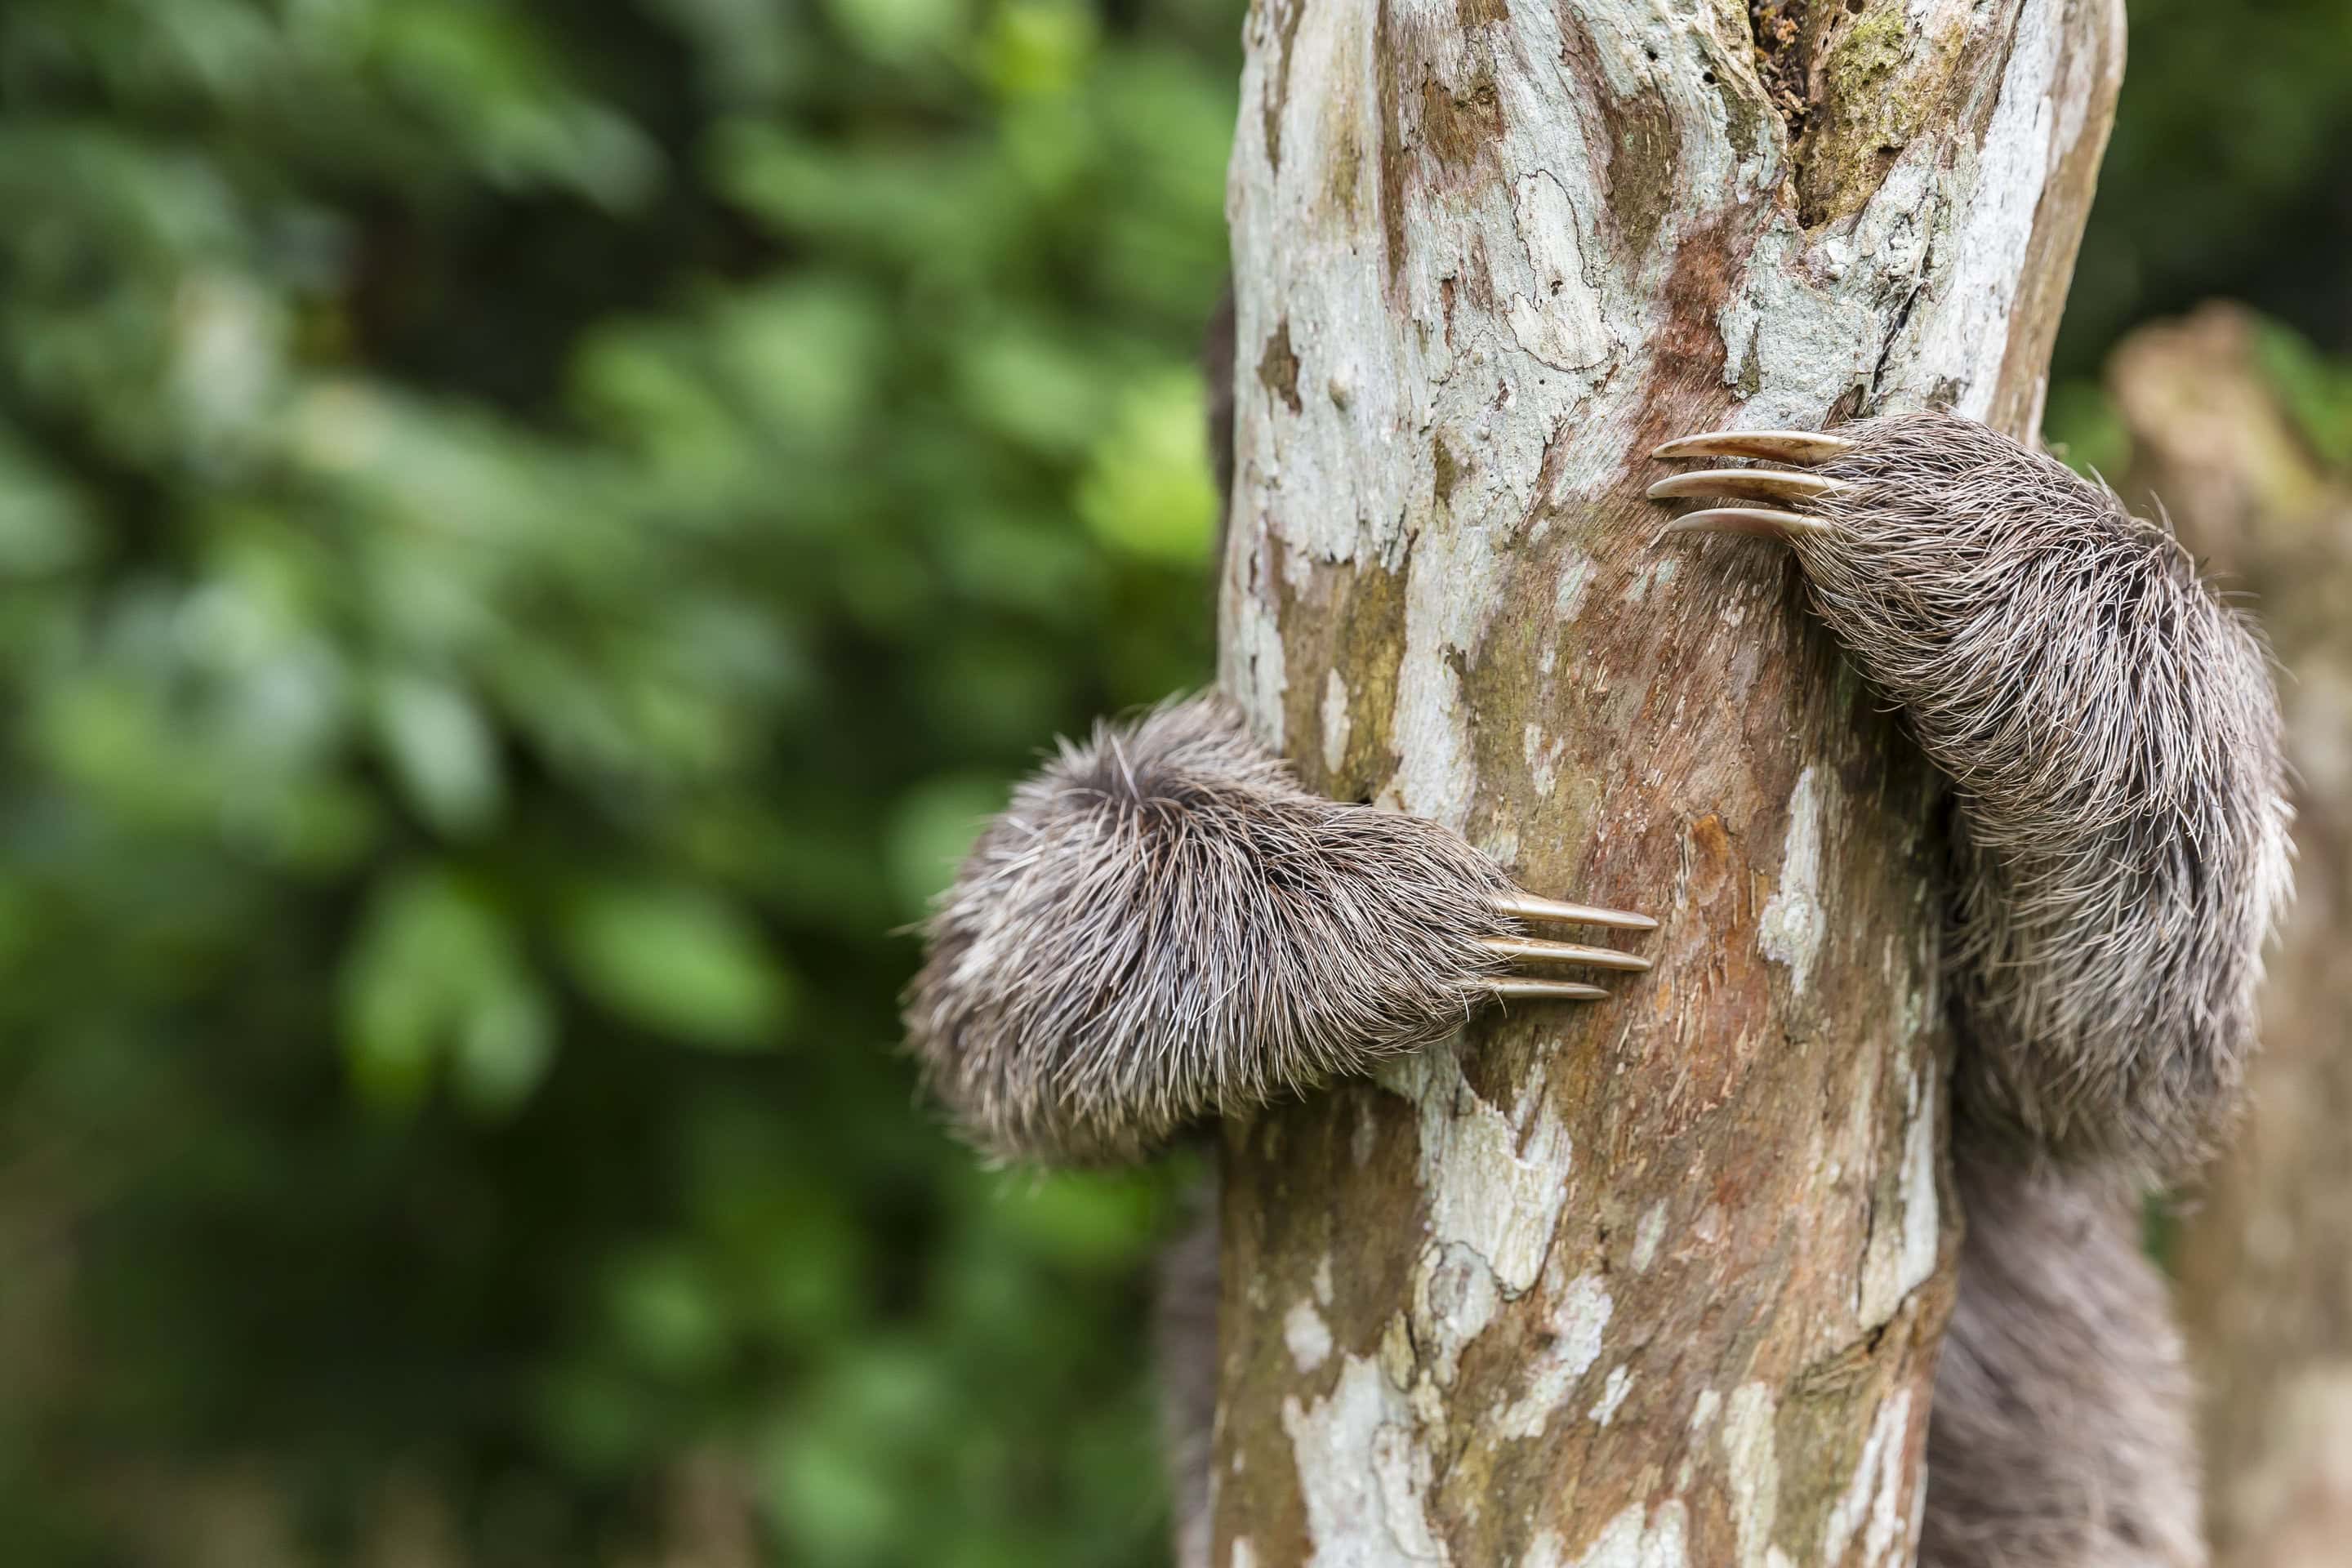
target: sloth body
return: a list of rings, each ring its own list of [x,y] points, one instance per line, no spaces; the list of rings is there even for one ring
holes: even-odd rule
[[[2260,947],[2289,884],[2277,716],[2265,655],[2251,626],[2209,591],[2171,537],[2048,458],[1958,417],[1911,414],[1852,425],[1827,437],[1707,437],[1678,447],[1803,462],[1805,473],[1750,468],[1681,477],[1653,492],[1789,500],[1802,510],[1719,507],[1678,523],[1773,535],[1799,555],[1816,611],[1949,781],[1955,808],[1942,957],[1960,1045],[1955,1084],[1955,1163],[1968,1223],[1957,1302],[1937,1370],[1921,1562],[1933,1568],[2195,1568],[2204,1563],[2185,1379],[2159,1278],[2137,1247],[2139,1195],[2188,1172],[2227,1126],[2252,1041]],[[908,1037],[937,1091],[980,1146],[1002,1157],[1091,1163],[1139,1157],[1191,1122],[1272,1102],[1441,1037],[1492,995],[1601,996],[1598,988],[1513,979],[1517,961],[1641,967],[1632,955],[1529,938],[1530,917],[1639,926],[1642,920],[1523,899],[1494,864],[1436,825],[1307,795],[1215,698],[1170,706],[1061,753],[988,829],[931,922],[929,957],[908,993]],[[1183,1561],[1206,1563],[1206,1433],[1213,1398],[1215,1237],[1202,1234],[1171,1257],[1163,1310]]]

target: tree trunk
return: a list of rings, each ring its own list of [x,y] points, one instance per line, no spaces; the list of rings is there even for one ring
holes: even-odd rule
[[[2263,1048],[2250,1075],[2252,1106],[2239,1142],[2183,1226],[2178,1253],[2184,1321],[2204,1391],[2210,1521],[2222,1568],[2321,1568],[2343,1562],[2352,1523],[2352,1146],[2343,1135],[2352,1113],[2352,973],[2344,957],[2352,909],[2352,473],[2318,458],[2259,364],[2252,321],[2229,307],[2210,307],[2185,323],[2137,332],[2115,355],[2109,382],[2135,447],[2124,493],[2154,492],[2170,504],[2185,543],[2233,585],[2252,591],[2282,665],[2287,754],[2295,771],[2298,900],[2272,958],[2262,1000]]]
[[[1657,542],[1664,514],[1640,498],[1658,441],[1725,425],[1800,427],[1930,403],[2029,431],[2119,76],[2121,18],[2108,0],[1863,0],[1749,15],[1735,6],[1590,0],[1257,0],[1230,185],[1239,330],[1237,471],[1222,598],[1222,679],[1312,786],[1453,824],[1538,891],[1654,911],[1654,969],[1594,1006],[1522,1005],[1385,1073],[1228,1130],[1213,1562],[1227,1564],[1884,1564],[1911,1558],[1931,1375],[1958,1237],[1942,1158],[1947,1054],[1934,972],[1937,842],[1924,766],[1803,614],[1791,562],[1753,542]]]

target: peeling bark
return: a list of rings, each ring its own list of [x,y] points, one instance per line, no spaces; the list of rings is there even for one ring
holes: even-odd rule
[[[1655,968],[1589,1009],[1521,1006],[1384,1074],[1228,1127],[1214,1562],[1219,1565],[1900,1564],[1915,1542],[1932,1368],[1958,1237],[1942,1155],[1947,1054],[1933,969],[1937,843],[1925,768],[1801,610],[1792,563],[1751,542],[1658,544],[1643,453],[1667,437],[1724,425],[1800,427],[1927,403],[2029,431],[2120,69],[2121,19],[2109,0],[1877,0],[1818,9],[1791,43],[1809,90],[1800,142],[1764,87],[1741,0],[1675,4],[1258,0],[1230,184],[1240,345],[1233,523],[1222,588],[1222,680],[1312,786],[1453,824],[1536,890],[1654,910]]]
[[[2226,581],[2252,594],[2288,679],[2281,683],[2297,814],[2298,900],[2270,962],[2262,1000],[2263,1048],[2250,1075],[2252,1110],[2236,1147],[2215,1169],[2209,1193],[2184,1222],[2179,1251],[2182,1316],[2203,1388],[2209,1519],[2221,1568],[2317,1568],[2342,1562],[2352,1526],[2352,972],[2343,959],[2352,909],[2352,634],[2343,612],[2352,601],[2352,472],[2326,464],[2305,440],[2258,363],[2251,321],[2230,307],[2209,307],[2185,322],[2136,332],[2114,356],[2109,381],[2134,446],[2123,492],[2161,496],[2178,520],[2181,539]]]

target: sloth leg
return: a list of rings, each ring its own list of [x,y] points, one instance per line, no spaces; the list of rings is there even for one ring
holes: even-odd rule
[[[1926,1568],[2197,1568],[2205,1562],[2185,1377],[2160,1277],[2138,1248],[2134,1192],[2187,1169],[2227,1124],[2250,1046],[2260,946],[2289,880],[2276,710],[2263,652],[2251,626],[2210,594],[2166,531],[2131,518],[2110,493],[1981,426],[1937,414],[1869,421],[1832,435],[1726,432],[1668,444],[1660,458],[1742,458],[1793,466],[1683,472],[1653,487],[1653,497],[1727,500],[1676,519],[1673,532],[1740,532],[1785,542],[1801,562],[1814,606],[1864,674],[1904,709],[1916,740],[1951,781],[1957,812],[1946,967],[1958,1020],[1957,1165],[1968,1227],[1954,1315],[1938,1367],[1921,1560]]]
[[[2031,1173],[1978,1163],[1963,1166],[1960,1186],[1969,1218],[1957,1301],[1940,1356],[1928,1436],[1928,1477],[1919,1565],[1934,1568],[2202,1568],[2199,1475],[2189,1426],[2189,1386],[2178,1334],[2168,1318],[2166,1283],[2139,1247],[2137,1205],[2109,1183],[2052,1170]]]
[[[1651,488],[1653,497],[1727,499],[1675,520],[1671,532],[1737,531],[1785,541],[1802,564],[1814,607],[1865,676],[1906,711],[1913,734],[1952,783],[1957,808],[1947,969],[1965,1038],[1957,1082],[1963,1135],[2160,1182],[2194,1163],[2227,1125],[2252,1040],[2260,946],[2288,887],[2287,823],[2274,698],[2263,647],[2247,620],[2211,594],[2167,530],[2132,518],[2111,493],[1981,425],[1924,413],[1862,422],[1832,433],[1719,433],[1668,443],[1660,458],[1754,458],[1795,468],[1718,468],[1673,475]]]
[[[1560,971],[1644,971],[1651,963],[1633,952],[1531,934],[1529,924],[1590,925],[1632,931],[1655,926],[1648,916],[1530,895],[1454,832],[1418,817],[1313,796],[1253,737],[1233,704],[1210,696],[1164,706],[1130,726],[1101,728],[1017,788],[1011,806],[987,827],[928,925],[929,953],[905,1000],[908,1038],[934,1089],[974,1142],[998,1156],[1098,1163],[1139,1157],[1197,1120],[1268,1103],[1446,1036],[1481,1005],[1601,1000],[1602,986]]]

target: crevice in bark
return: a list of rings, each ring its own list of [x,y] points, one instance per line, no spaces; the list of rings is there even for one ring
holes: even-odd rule
[[[1814,107],[1810,65],[1802,45],[1810,0],[1749,0],[1748,10],[1758,77],[1772,104],[1781,117],[1792,144],[1801,142]]]
[[[1307,0],[1260,0],[1261,4],[1279,7],[1279,17],[1275,23],[1277,53],[1274,82],[1266,93],[1264,109],[1264,132],[1269,163],[1278,169],[1281,157],[1281,120],[1287,100],[1292,58],[1297,35]]]
[[[1752,64],[1761,95],[1781,124],[1787,153],[1785,184],[1796,195],[1800,226],[1815,230],[1859,211],[1885,181],[1916,135],[1954,109],[1948,91],[1984,58],[1970,58],[1989,42],[1980,31],[1947,16],[1915,16],[1911,0],[1747,0]],[[1979,106],[1989,109],[1992,97],[1979,94]]]

